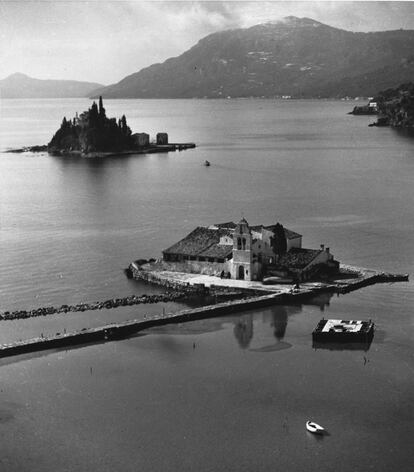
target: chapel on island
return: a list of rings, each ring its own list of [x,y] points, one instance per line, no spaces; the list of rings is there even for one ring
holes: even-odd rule
[[[334,258],[329,249],[321,245],[320,249],[308,249],[302,248],[302,235],[285,228],[280,224],[265,226],[250,226],[243,217],[238,223],[231,222],[212,225],[208,227],[198,227],[180,241],[163,251],[163,262],[172,270],[218,276],[242,280],[261,280],[265,277],[272,276],[301,281],[306,280],[320,273],[327,273],[339,270],[339,264]]]

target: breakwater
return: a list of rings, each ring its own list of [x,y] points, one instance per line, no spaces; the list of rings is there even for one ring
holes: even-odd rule
[[[125,306],[130,306],[142,304],[150,304],[164,302],[171,302],[197,295],[206,294],[205,288],[189,286],[181,289],[168,292],[162,294],[142,295],[138,296],[132,295],[127,297],[110,299],[102,302],[87,303],[83,303],[72,305],[62,305],[58,307],[50,306],[37,308],[29,310],[20,310],[0,312],[0,320],[9,320],[24,319],[34,317],[45,316],[57,314],[63,314],[71,312],[82,312],[92,310],[110,309]]]
[[[338,293],[348,293],[357,290],[361,288],[379,283],[390,283],[408,281],[410,276],[407,274],[397,274],[355,267],[353,266],[343,265],[343,269],[348,271],[357,275],[354,279],[338,280],[334,280],[334,285]]]

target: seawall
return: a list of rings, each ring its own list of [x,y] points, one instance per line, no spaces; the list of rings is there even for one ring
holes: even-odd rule
[[[250,295],[247,297],[192,309],[152,316],[144,319],[111,324],[96,328],[90,328],[75,332],[60,334],[50,337],[37,338],[0,345],[0,357],[5,357],[44,350],[60,348],[125,338],[145,329],[172,323],[178,323],[219,316],[225,316],[229,314],[277,304],[290,303],[311,298],[312,296],[325,291],[344,293],[377,283],[404,281],[408,280],[408,274],[392,274],[347,266],[347,270],[354,271],[358,270],[360,276],[350,280],[342,281],[332,284],[321,284],[310,286],[303,286],[297,291],[293,290],[276,291],[270,292],[267,285],[262,291],[247,288],[244,293]],[[207,288],[202,284],[195,284],[160,276],[153,272],[144,271],[134,264],[130,264],[130,271],[139,273],[139,278],[163,285],[169,284],[170,288],[203,291]],[[209,284],[209,290],[229,292],[235,288],[218,285],[219,278],[212,277],[218,284]]]
[[[311,283],[301,283],[300,293],[307,293],[307,288],[310,287],[313,293],[317,290],[328,290],[340,293],[347,293],[358,289],[364,287],[378,283],[388,283],[405,281],[409,280],[409,274],[397,274],[371,269],[363,268],[342,264],[341,269],[337,277],[325,282]],[[200,278],[186,272],[177,272],[160,269],[157,263],[140,265],[134,262],[129,265],[128,271],[131,277],[140,280],[178,290],[186,287],[193,286],[202,289],[203,283],[196,283]],[[245,282],[244,286],[237,286],[237,289],[247,292],[266,293],[276,292],[278,285],[267,285],[257,282]],[[222,287],[224,289],[229,288],[233,282],[226,279],[222,279],[212,276],[205,276],[206,286],[212,288]],[[286,292],[286,284],[279,284],[279,291]],[[342,278],[347,274],[349,278]]]

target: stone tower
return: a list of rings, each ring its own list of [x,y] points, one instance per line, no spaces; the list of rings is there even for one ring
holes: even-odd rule
[[[253,276],[252,271],[253,267],[252,262],[252,235],[248,224],[246,220],[243,218],[236,226],[233,236],[233,257],[231,274],[233,279],[246,280],[252,280]]]

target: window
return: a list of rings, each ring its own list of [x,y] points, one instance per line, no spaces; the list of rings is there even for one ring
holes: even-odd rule
[[[244,251],[246,248],[246,239],[244,238],[242,238],[242,247]]]
[[[237,238],[237,249],[240,250],[242,249],[242,245],[241,238]]]

